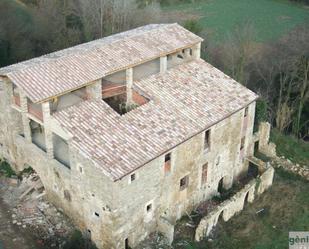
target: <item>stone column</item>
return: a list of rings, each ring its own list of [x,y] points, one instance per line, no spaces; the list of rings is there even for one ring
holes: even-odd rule
[[[192,49],[193,50],[192,53],[192,57],[195,59],[199,59],[201,55],[201,43],[199,43],[195,45]]]
[[[186,60],[190,59],[191,55],[190,52],[190,48],[188,48],[184,50],[184,59]]]
[[[90,99],[101,99],[102,97],[102,83],[101,79],[100,79],[96,81],[86,87],[87,94],[87,98]]]
[[[45,137],[45,141],[47,157],[50,159],[52,159],[54,158],[53,141],[53,137],[50,125],[51,116],[50,113],[50,102],[44,102],[42,105],[43,118]]]
[[[266,148],[269,142],[271,126],[269,123],[265,122],[261,122],[259,125],[259,150],[261,150],[261,151]]]
[[[171,57],[171,64],[173,65],[177,64],[177,57],[178,53],[177,53],[170,55]]]
[[[162,56],[164,57],[160,57],[160,73],[163,73],[167,71],[167,56]]]
[[[27,98],[23,92],[21,90],[20,93],[20,98],[21,110],[23,126],[24,135],[26,140],[31,143],[32,142],[31,131],[30,124],[30,120],[27,115],[28,111],[28,103]]]
[[[133,95],[132,97],[133,93],[132,89],[133,83],[133,68],[130,68],[126,70],[126,84],[127,100],[127,106],[130,106],[133,102]]]

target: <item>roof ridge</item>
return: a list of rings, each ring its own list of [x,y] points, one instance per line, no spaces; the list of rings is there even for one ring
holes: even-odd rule
[[[156,26],[158,27],[134,34],[121,38],[120,36],[117,40],[109,42],[108,44],[113,44],[122,40],[132,39],[134,37],[140,36],[155,30],[169,26],[178,25],[177,23],[165,24],[150,24],[135,28],[135,29],[128,30],[109,35],[110,36],[103,37],[87,42],[75,45],[76,46],[66,48],[56,51],[42,55],[38,57],[35,57],[25,61],[20,62],[1,68],[0,69],[0,76],[8,74],[25,70],[29,68],[39,66],[48,63],[56,61],[60,59],[68,58],[77,54],[73,52],[66,54],[61,55],[54,58],[48,58],[48,56],[56,55],[64,52],[73,51],[78,48],[85,47],[85,51],[78,51],[81,55],[86,53],[92,50],[97,48],[102,47],[107,44],[102,44],[94,45],[94,44],[109,38],[110,40],[114,35],[114,37],[123,35],[127,33],[133,32],[139,30],[141,30],[146,27],[152,26]],[[25,65],[22,68],[5,73],[1,73],[4,69],[8,69],[15,66],[26,64],[32,62],[38,62],[31,65]],[[86,48],[86,44],[87,45],[93,44],[93,46]],[[40,59],[43,59],[44,61],[39,62]]]
[[[137,29],[116,34],[87,44],[83,44],[34,59],[20,64],[14,65],[6,69],[0,69],[0,73],[10,78],[12,82],[25,91],[26,95],[34,102],[43,101],[53,96],[59,96],[67,92],[81,87],[114,72],[124,69],[129,66],[135,66],[158,57],[195,44],[204,40],[176,23],[171,24],[157,24],[147,25]]]

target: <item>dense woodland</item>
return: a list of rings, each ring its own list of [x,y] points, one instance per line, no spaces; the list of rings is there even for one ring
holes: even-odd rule
[[[57,0],[53,1],[43,0],[0,0],[0,67],[54,51],[99,38],[145,24],[162,22],[179,21],[174,19],[169,20],[163,13],[162,6],[175,4],[192,0]],[[254,39],[254,26],[249,21],[230,31],[225,40],[218,44],[206,40],[203,46],[203,58],[207,60],[226,73],[251,89],[260,94],[261,97],[257,105],[257,121],[268,120],[283,133],[290,133],[301,139],[309,140],[309,26],[303,25],[296,28],[278,40],[266,43],[256,43]],[[185,27],[198,34],[204,36],[198,21],[194,20],[180,21]]]
[[[213,46],[210,44],[204,48],[204,53],[210,62],[241,83],[259,94],[261,97],[257,104],[256,121],[267,120],[273,124],[278,130],[284,133],[290,133],[301,139],[308,140],[309,124],[309,25],[301,26],[296,28],[279,40],[263,44],[256,44],[253,39],[254,28],[248,23],[237,28],[229,34],[225,42],[219,46]]]

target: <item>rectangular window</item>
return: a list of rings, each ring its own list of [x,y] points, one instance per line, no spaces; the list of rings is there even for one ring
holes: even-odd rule
[[[209,151],[210,149],[210,130],[208,130],[205,132],[204,143],[204,149],[205,151]]]
[[[136,178],[135,172],[134,174],[131,174],[130,178],[131,182],[135,180]]]
[[[146,209],[147,213],[152,211],[152,204],[148,204],[150,205],[147,205]]]
[[[166,175],[167,174],[171,171],[171,153],[169,153],[165,155],[164,171]]]
[[[203,165],[202,168],[202,184],[206,183],[207,181],[207,175],[208,167],[208,163],[207,163]]]
[[[245,108],[244,117],[246,117],[248,116],[248,107]]]
[[[187,188],[189,183],[189,176],[186,176],[180,179],[180,191],[181,191]]]
[[[171,158],[171,153],[169,153],[165,155],[165,163],[168,162],[170,162]]]
[[[241,140],[241,143],[240,150],[243,150],[245,146],[245,138],[244,136]]]
[[[125,240],[125,249],[129,249],[130,248],[129,243],[129,241],[127,237]]]

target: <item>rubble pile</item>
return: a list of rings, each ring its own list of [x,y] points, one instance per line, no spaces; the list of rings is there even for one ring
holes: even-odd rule
[[[295,174],[297,174],[309,181],[309,167],[305,165],[303,165],[295,164],[288,159],[286,159],[283,155],[282,157],[278,157],[272,158],[272,162],[275,167],[280,168],[280,167]]]
[[[157,233],[152,233],[142,242],[135,248],[138,249],[172,249],[172,247],[168,245],[168,243],[164,237],[161,234]]]
[[[12,224],[18,226],[23,229],[27,229],[32,232],[37,239],[37,243],[42,246],[49,248],[61,248],[70,234],[74,231],[74,227],[65,215],[51,204],[43,199],[45,192],[42,182],[36,173],[31,173],[22,175],[22,179],[14,178],[9,178],[1,179],[1,196],[3,201],[11,211],[11,216]]]

